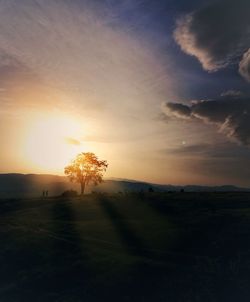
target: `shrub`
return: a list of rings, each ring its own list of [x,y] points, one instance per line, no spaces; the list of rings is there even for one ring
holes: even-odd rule
[[[78,195],[77,191],[73,190],[67,190],[63,192],[61,196],[64,197],[77,197]]]

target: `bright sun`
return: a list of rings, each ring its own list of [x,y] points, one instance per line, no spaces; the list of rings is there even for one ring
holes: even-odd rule
[[[35,168],[40,168],[41,170],[58,171],[63,170],[64,166],[79,152],[84,151],[84,147],[77,139],[82,138],[82,129],[79,122],[74,119],[64,115],[47,114],[43,115],[41,115],[32,120],[28,128],[24,144],[24,148],[25,156],[30,165]]]

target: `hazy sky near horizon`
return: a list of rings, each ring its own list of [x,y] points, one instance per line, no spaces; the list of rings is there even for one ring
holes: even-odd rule
[[[128,178],[160,183],[187,184],[232,184],[250,186],[250,8],[250,2],[246,0],[193,0],[189,1],[179,0],[73,0],[0,0],[0,130],[1,138],[0,161],[0,172],[41,173],[63,174],[63,168],[79,152],[91,151],[110,162],[106,177]]]

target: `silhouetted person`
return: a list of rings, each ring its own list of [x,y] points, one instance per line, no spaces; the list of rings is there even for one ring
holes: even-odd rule
[[[48,189],[46,192],[46,197],[48,197]]]
[[[43,189],[42,196],[45,197],[45,191]]]

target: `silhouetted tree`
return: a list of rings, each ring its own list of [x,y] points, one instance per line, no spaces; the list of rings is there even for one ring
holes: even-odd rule
[[[105,160],[99,160],[95,154],[90,152],[86,152],[88,153],[82,153],[78,154],[74,160],[72,161],[70,165],[66,166],[64,170],[65,174],[69,177],[70,181],[80,183],[81,187],[81,195],[83,195],[85,190],[86,185],[92,183],[96,185],[102,182],[103,176],[103,172],[105,172],[108,166],[107,161]]]

